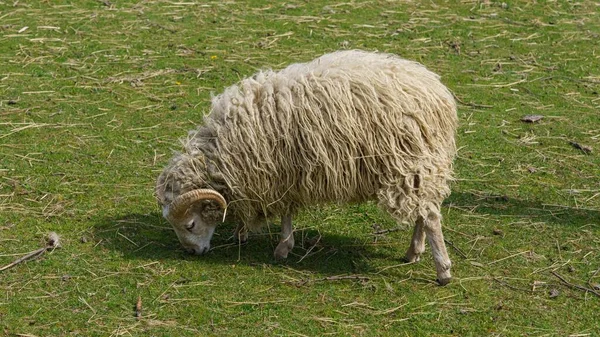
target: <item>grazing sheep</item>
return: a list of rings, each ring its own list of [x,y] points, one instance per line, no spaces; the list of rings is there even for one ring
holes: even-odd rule
[[[441,226],[440,204],[451,193],[448,184],[452,177],[452,163],[456,150],[454,137],[457,124],[456,105],[453,96],[436,75],[420,64],[388,54],[359,51],[340,51],[324,55],[308,63],[294,64],[280,71],[262,71],[228,88],[212,100],[212,110],[204,119],[204,124],[189,134],[183,153],[176,155],[158,178],[156,192],[165,217],[172,224],[181,243],[189,252],[201,254],[209,250],[211,238],[217,224],[223,220],[224,209],[239,221],[236,233],[240,240],[245,240],[246,229],[254,230],[265,224],[267,218],[277,215],[281,216],[281,239],[275,251],[276,258],[285,258],[294,245],[292,218],[297,210],[308,205],[336,202],[360,202],[374,199],[398,221],[415,222],[411,244],[405,256],[406,261],[417,262],[425,247],[425,237],[429,238],[437,271],[438,282],[442,285],[449,283],[451,262],[446,251]]]

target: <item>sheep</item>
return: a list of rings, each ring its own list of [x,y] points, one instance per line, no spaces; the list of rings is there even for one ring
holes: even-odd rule
[[[224,219],[224,211],[239,222],[234,234],[241,242],[247,238],[247,230],[257,230],[273,216],[281,216],[281,236],[274,253],[277,259],[285,259],[294,246],[292,220],[297,211],[305,206],[328,203],[355,203],[374,200],[397,221],[414,223],[412,239],[404,258],[405,262],[417,262],[424,251],[426,236],[432,249],[439,285],[445,285],[451,280],[450,265],[441,227],[440,203],[450,194],[449,182],[453,179],[452,166],[456,150],[455,135],[458,122],[454,96],[440,81],[440,77],[419,63],[406,60],[392,54],[352,50],[329,53],[307,63],[293,64],[280,71],[264,70],[225,89],[223,93],[212,98],[212,108],[200,127],[189,133],[183,152],[175,156],[157,179],[156,195],[165,217],[172,225],[183,247],[191,253],[202,254],[208,251],[216,225]]]

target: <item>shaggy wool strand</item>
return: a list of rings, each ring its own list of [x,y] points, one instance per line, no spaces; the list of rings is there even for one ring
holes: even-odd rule
[[[354,202],[376,199],[380,205],[400,221],[414,221],[418,215],[425,215],[427,206],[438,206],[450,192],[448,183],[452,178],[452,164],[456,150],[454,138],[457,125],[456,105],[453,96],[436,75],[420,64],[389,54],[354,51],[341,51],[322,56],[308,63],[294,64],[278,72],[265,70],[243,80],[212,99],[212,111],[204,118],[204,124],[190,134],[185,144],[185,152],[174,159],[159,180],[159,186],[182,193],[193,188],[213,187],[225,196],[229,203],[228,209],[251,228],[261,225],[255,219],[293,212],[297,208],[317,203]],[[177,180],[180,186],[165,187],[169,179]]]

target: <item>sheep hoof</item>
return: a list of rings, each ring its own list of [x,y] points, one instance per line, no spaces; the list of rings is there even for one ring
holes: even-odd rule
[[[236,232],[233,237],[234,237],[235,242],[241,244],[246,244],[248,241],[248,234],[247,232],[239,233],[241,232]]]
[[[440,286],[444,286],[450,283],[452,278],[450,277],[446,277],[448,278],[438,278],[437,281]]]
[[[283,261],[287,259],[287,253],[279,252],[276,251],[274,254],[275,259],[278,261]]]
[[[239,237],[234,235],[232,239],[233,240],[235,244],[244,245],[248,243],[248,238],[246,237]]]
[[[419,255],[411,255],[413,256],[405,255],[401,260],[402,262],[409,263],[415,263],[421,260]]]
[[[275,259],[279,261],[287,259],[290,249],[289,248],[285,242],[280,242],[282,243],[279,243],[274,252],[274,255]]]
[[[246,244],[248,241],[248,236],[240,236],[234,235],[234,237],[233,238],[236,243],[242,244]]]

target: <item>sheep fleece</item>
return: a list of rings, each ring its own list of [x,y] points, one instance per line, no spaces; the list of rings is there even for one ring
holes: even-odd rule
[[[185,146],[186,156],[209,172],[210,178],[200,179],[208,181],[187,184],[222,186],[219,190],[229,202],[229,210],[252,229],[260,225],[255,219],[286,213],[310,204],[334,202],[358,202],[373,199],[399,221],[414,221],[418,215],[425,215],[428,204],[437,206],[451,193],[447,183],[452,179],[452,163],[456,150],[454,138],[457,125],[456,103],[450,91],[440,82],[439,77],[420,64],[390,54],[355,51],[341,51],[322,56],[308,63],[293,64],[278,72],[265,70],[243,80],[212,99],[212,110],[204,119],[204,124],[190,134]],[[187,186],[187,190],[202,186]]]

